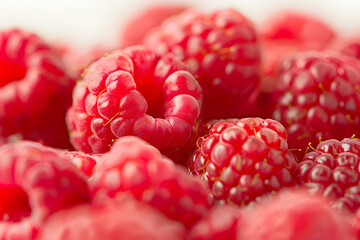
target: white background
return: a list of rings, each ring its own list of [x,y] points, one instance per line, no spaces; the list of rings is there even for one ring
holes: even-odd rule
[[[0,29],[5,29],[13,27],[18,27],[38,33],[39,35],[52,41],[65,41],[73,44],[79,46],[87,47],[98,43],[115,44],[121,27],[128,18],[136,13],[136,11],[143,9],[152,4],[157,4],[161,3],[172,4],[180,3],[190,5],[202,10],[207,11],[218,8],[234,7],[247,16],[256,24],[262,23],[268,15],[282,9],[289,9],[312,14],[324,20],[342,35],[360,35],[360,0],[303,0],[299,1],[285,0],[207,0],[203,1],[199,0],[166,1],[154,0],[0,0]]]

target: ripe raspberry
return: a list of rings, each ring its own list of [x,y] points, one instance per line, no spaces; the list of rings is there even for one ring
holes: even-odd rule
[[[276,121],[270,119],[252,118],[244,118],[234,122],[224,121],[216,124],[211,128],[209,136],[204,139],[199,150],[195,152],[193,158],[194,174],[201,174],[208,182],[211,188],[215,200],[243,205],[255,200],[263,194],[277,191],[283,187],[293,185],[294,181],[294,173],[296,169],[296,159],[292,154],[288,152],[286,131],[282,125]]]
[[[261,24],[259,29],[261,42],[260,43],[262,50],[261,75],[262,73],[261,90],[258,98],[256,115],[263,117],[270,117],[274,109],[274,104],[271,100],[271,94],[276,90],[275,85],[278,78],[281,62],[290,54],[302,51],[311,50],[321,50],[327,48],[334,39],[335,37],[335,32],[322,21],[311,16],[298,13],[285,11],[286,12],[279,12],[272,16]]]
[[[354,232],[351,228],[350,222],[347,216],[340,214],[332,209],[323,198],[315,196],[310,196],[304,192],[290,191],[278,195],[269,201],[257,206],[246,215],[246,221],[241,221],[238,225],[237,233],[238,233],[237,239],[268,240],[272,239],[283,240],[326,240],[324,239],[341,240],[345,239],[356,240]]]
[[[158,240],[168,239],[177,240],[185,240],[185,228],[180,224],[169,220],[163,215],[151,207],[143,203],[134,200],[130,198],[123,198],[104,202],[100,204],[85,204],[61,211],[52,215],[46,222],[42,232],[39,233],[38,240],[77,240],[81,239],[92,240],[112,240],[116,239],[137,240],[141,239]]]
[[[274,114],[274,118],[282,123],[287,130],[290,148],[299,148],[303,150],[298,156],[302,155],[309,142],[317,143],[319,137],[324,140],[332,138],[339,139],[360,134],[360,97],[358,88],[360,83],[360,65],[354,60],[335,52],[307,52],[300,53],[288,58],[284,61],[278,81],[278,90],[275,94],[277,99],[277,105]]]
[[[360,179],[360,141],[356,139],[346,138],[339,142],[338,140],[332,139],[322,142],[318,145],[315,151],[307,153],[302,161],[298,165],[296,173],[299,184],[304,187],[310,192],[316,194],[321,194],[329,199],[334,207],[340,210],[344,210],[354,212],[360,207],[360,187],[358,183]]]
[[[203,216],[211,204],[209,196],[209,191],[206,185],[199,179],[190,177],[182,167],[175,165],[169,160],[165,158],[153,147],[135,137],[123,137],[116,142],[111,149],[112,150],[103,157],[103,163],[96,168],[90,183],[92,187],[92,192],[95,202],[101,202],[106,197],[114,198],[121,194],[130,193],[137,199],[147,203],[160,211],[171,219],[182,222],[188,227]]]
[[[160,149],[180,147],[188,141],[194,133],[195,121],[199,115],[202,94],[200,86],[190,73],[184,70],[187,65],[177,60],[170,54],[160,58],[155,56],[153,52],[141,46],[127,48],[123,51],[115,52],[94,62],[88,69],[83,80],[76,85],[73,96],[73,104],[67,115],[67,121],[71,133],[70,137],[74,147],[78,150],[97,153],[106,152],[115,140],[125,135],[135,135],[145,140]]]
[[[20,142],[4,145],[0,150],[1,161],[0,162],[0,220],[0,239],[34,239],[39,229],[46,218],[56,211],[89,201],[88,189],[86,180],[81,176],[75,166],[55,150],[33,142]]]
[[[0,137],[3,142],[21,139],[25,139],[43,142],[44,144],[55,147],[72,149],[69,139],[64,118],[65,118],[66,109],[71,105],[71,92],[75,83],[65,72],[59,56],[35,34],[25,32],[18,29],[13,29],[0,32],[0,104]]]
[[[81,152],[73,151],[62,151],[61,153],[68,157],[77,168],[87,177],[91,177],[94,170],[96,166],[100,162],[102,158],[102,154],[94,154],[92,155]]]
[[[145,9],[137,13],[134,17],[127,21],[125,25],[121,30],[119,37],[119,48],[123,49],[122,48],[134,45],[141,44],[143,39],[149,31],[151,29],[157,27],[163,23],[166,19],[174,15],[178,15],[189,8],[185,6],[163,5],[157,5],[159,6],[154,6]],[[134,26],[136,26],[136,31],[134,31]]]
[[[249,115],[250,104],[253,104],[257,94],[259,85],[259,71],[260,53],[256,33],[252,24],[242,15],[233,9],[215,11],[209,14],[205,14],[192,11],[188,11],[167,20],[158,28],[151,31],[144,40],[145,45],[154,50],[157,54],[161,55],[170,52],[185,62],[190,65],[190,70],[198,80],[204,92],[204,119],[239,117],[245,115]]]
[[[239,209],[225,205],[218,205],[210,210],[206,216],[193,227],[190,231],[188,235],[188,240],[222,240],[226,239],[229,240],[236,239],[236,231],[238,222],[240,222],[242,215]]]
[[[299,45],[309,49],[322,49],[332,42],[336,38],[336,33],[328,25],[317,18],[309,15],[289,11],[277,13],[269,18],[269,20],[265,21],[260,30],[262,39],[269,41],[281,41],[286,42],[288,41]]]

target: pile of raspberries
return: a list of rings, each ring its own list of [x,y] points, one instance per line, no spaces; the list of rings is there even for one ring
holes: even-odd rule
[[[81,51],[71,44],[49,42],[23,29],[0,29],[0,240],[136,240],[140,239],[157,240],[360,240],[360,35],[345,39],[324,22],[311,16],[292,12],[279,12],[257,27],[236,9],[225,9],[205,12],[182,6],[159,6],[141,12],[116,34],[118,46],[97,45]]]

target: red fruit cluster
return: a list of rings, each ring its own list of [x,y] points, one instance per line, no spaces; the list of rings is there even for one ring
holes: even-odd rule
[[[324,140],[332,138],[339,139],[346,137],[350,137],[354,134],[359,135],[360,123],[360,96],[358,92],[358,87],[360,83],[360,65],[355,60],[334,52],[305,52],[286,59],[283,63],[278,82],[278,90],[275,94],[277,98],[277,105],[273,116],[284,125],[287,131],[289,138],[289,146],[292,148],[299,148],[304,152],[309,142],[317,143],[319,138]]]
[[[20,139],[39,141],[52,147],[71,148],[64,119],[66,111],[71,103],[71,95],[72,89],[75,83],[67,74],[61,61],[59,56],[41,39],[37,35],[17,29],[12,29],[0,32],[0,142],[6,142]]]
[[[195,174],[200,174],[208,181],[215,199],[224,202],[234,203],[239,205],[243,205],[255,200],[262,195],[266,193],[272,193],[286,186],[292,186],[294,183],[294,173],[296,169],[296,158],[288,151],[286,131],[281,124],[271,119],[251,118],[244,118],[235,122],[223,121],[216,124],[210,129],[209,136],[203,140],[199,150],[193,155],[193,170]]]
[[[355,212],[360,206],[360,187],[359,183],[360,177],[360,141],[356,139],[345,138],[341,141],[333,139],[322,142],[311,152],[307,153],[302,161],[298,164],[297,171],[297,181],[299,181],[299,185],[304,187],[310,192],[314,194],[320,194],[329,199],[334,207],[340,210]]]
[[[163,57],[158,57],[151,51],[141,46],[138,46],[115,52],[94,62],[87,70],[83,80],[76,85],[73,97],[73,104],[68,112],[67,117],[71,140],[76,149],[81,151],[99,153],[108,151],[112,143],[119,138],[126,135],[134,135],[146,140],[158,148],[176,148],[185,144],[195,132],[195,122],[199,115],[202,95],[201,89],[197,82],[187,70],[186,65],[182,62],[174,59],[172,55],[167,55]]]
[[[203,104],[204,119],[238,117],[248,115],[250,109],[249,105],[256,96],[258,89],[260,80],[259,75],[260,51],[257,41],[256,31],[250,21],[237,11],[233,9],[220,10],[207,14],[197,12],[191,10],[170,18],[159,27],[150,32],[144,40],[145,45],[154,50],[157,54],[162,55],[170,52],[182,60],[189,65],[191,71],[199,82],[203,89],[204,97],[204,106]]]

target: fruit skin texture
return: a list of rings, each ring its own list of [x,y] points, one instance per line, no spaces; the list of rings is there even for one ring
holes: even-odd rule
[[[110,152],[103,157],[103,162],[95,170],[93,176],[90,180],[91,190],[94,202],[102,202],[104,198],[114,198],[128,193],[132,194],[135,198],[152,206],[157,209],[169,218],[176,221],[182,222],[185,226],[189,227],[203,216],[212,203],[209,197],[209,190],[205,183],[197,178],[189,176],[186,170],[161,155],[157,149],[138,138],[129,136],[119,139],[112,147]]]
[[[84,79],[76,85],[73,95],[73,104],[66,115],[72,144],[78,150],[90,153],[100,153],[108,151],[112,143],[122,136],[131,135],[140,137],[160,149],[181,147],[191,138],[195,131],[196,121],[200,113],[202,94],[201,88],[198,83],[190,73],[186,71],[187,67],[183,62],[177,60],[170,54],[159,58],[151,51],[142,46],[134,46],[108,55],[91,64],[84,75]]]
[[[0,223],[0,239],[34,239],[39,229],[48,216],[59,210],[90,201],[87,182],[74,165],[54,149],[43,146],[37,143],[25,141],[21,141],[16,143],[4,145],[0,150],[1,161],[0,166],[0,217],[2,220]]]
[[[166,19],[172,16],[177,15],[183,12],[189,8],[185,6],[175,5],[165,5],[160,5],[152,6],[140,11],[132,18],[127,21],[125,25],[121,30],[119,36],[119,48],[123,48],[134,45],[141,44],[143,39],[149,31],[153,28],[157,27],[163,23]],[[134,31],[134,26],[136,26],[136,31]]]
[[[204,101],[203,116],[204,120],[209,120],[215,118],[224,118],[248,116],[257,94],[260,80],[259,75],[260,52],[257,40],[257,35],[253,26],[250,21],[234,9],[228,9],[211,12],[207,14],[189,10],[177,16],[172,17],[167,20],[159,27],[154,29],[148,34],[144,40],[144,44],[155,51],[159,56],[170,52],[185,62],[190,65],[190,70],[199,82],[204,91]]]
[[[316,144],[321,137],[324,141],[331,138],[338,139],[360,134],[360,96],[357,89],[360,82],[360,65],[353,59],[334,52],[315,52],[308,52],[300,53],[286,59],[283,63],[280,75],[278,81],[278,87],[275,96],[277,105],[274,114],[274,118],[282,123],[286,128],[289,138],[289,147],[303,150],[299,154],[299,158],[303,156],[306,148],[309,142]]]
[[[100,204],[84,204],[53,214],[46,222],[42,230],[39,234],[38,240],[76,240],[80,239],[93,240],[109,240],[118,239],[135,240],[142,239],[157,240],[168,239],[181,240],[185,239],[185,228],[179,223],[169,220],[162,214],[146,204],[137,201],[129,197],[104,202]]]
[[[247,216],[246,221],[239,222],[237,231],[238,235],[237,240],[245,239],[260,240],[325,240],[327,239],[340,240],[344,239],[355,240],[355,235],[349,220],[346,215],[340,214],[330,207],[323,198],[316,196],[309,196],[307,193],[299,191],[289,191],[278,195],[268,201],[265,201],[254,208]]]
[[[321,142],[314,151],[307,153],[302,161],[298,164],[296,174],[298,185],[303,187],[313,194],[319,194],[329,199],[332,206],[339,210],[355,213],[360,206],[360,187],[358,183],[360,179],[360,141],[356,139],[346,138],[340,141],[333,139]]]
[[[233,207],[226,205],[217,205],[208,212],[206,216],[193,227],[189,232],[187,240],[221,240],[225,239],[229,240],[236,239],[236,235],[237,225],[241,220],[243,216],[239,208]]]
[[[70,143],[65,122],[65,114],[67,109],[71,104],[71,94],[75,81],[68,76],[62,63],[59,56],[41,39],[37,35],[23,31],[19,29],[11,29],[0,32],[0,127],[1,142],[5,142],[24,139],[28,140],[39,141],[49,146],[61,148],[73,149]]]
[[[288,152],[286,131],[280,123],[272,119],[250,118],[244,118],[235,122],[223,121],[216,124],[210,130],[209,136],[204,139],[201,144],[200,149],[195,152],[193,158],[193,174],[199,174],[208,181],[211,188],[214,199],[222,203],[233,203],[239,205],[243,205],[256,200],[263,195],[277,191],[286,186],[292,186],[294,183],[294,175],[297,163],[295,156]]]

